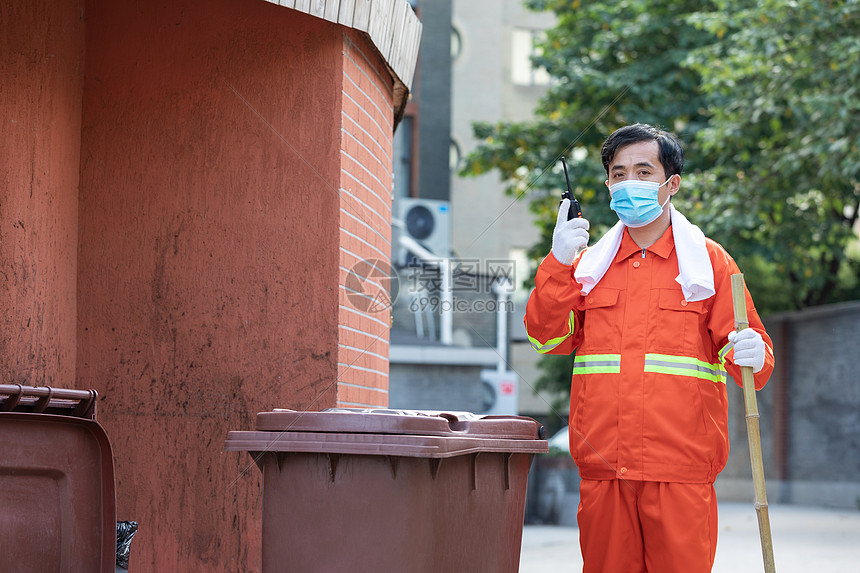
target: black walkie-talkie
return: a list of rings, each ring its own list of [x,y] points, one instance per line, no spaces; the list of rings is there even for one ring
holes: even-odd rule
[[[567,198],[571,201],[567,219],[568,220],[582,216],[581,208],[572,191],[569,178],[565,157],[562,155],[561,160],[563,166],[567,187],[567,191],[562,194],[562,201]]]

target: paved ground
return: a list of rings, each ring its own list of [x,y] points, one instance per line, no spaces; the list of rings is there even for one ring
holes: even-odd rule
[[[841,571],[860,572],[860,511],[773,504],[769,508],[777,573],[825,573]],[[720,503],[719,539],[713,573],[756,573],[764,571],[756,514],[752,504],[730,503]],[[523,534],[520,573],[580,572],[582,565],[578,542],[578,529],[569,527],[541,526],[526,526]]]

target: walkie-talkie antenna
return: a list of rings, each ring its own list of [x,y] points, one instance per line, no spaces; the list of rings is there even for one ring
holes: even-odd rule
[[[566,198],[570,199],[571,202],[567,218],[569,220],[582,216],[581,208],[572,191],[570,183],[566,161],[564,156],[561,156],[561,161],[563,166],[567,187],[567,191],[562,194],[562,201]]]

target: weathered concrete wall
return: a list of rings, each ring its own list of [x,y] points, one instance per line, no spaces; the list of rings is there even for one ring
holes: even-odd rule
[[[135,519],[140,525],[131,551],[131,568],[143,571],[252,571],[260,569],[260,475],[248,456],[220,451],[228,430],[253,428],[255,413],[277,407],[318,409],[335,405],[337,388],[339,196],[340,129],[343,33],[339,26],[264,2],[233,0],[186,0],[168,3],[94,0],[87,4],[87,63],[83,111],[78,302],[78,385],[101,389],[100,417],[115,450],[118,519]]]
[[[114,446],[118,519],[135,519],[140,525],[131,553],[131,569],[159,571],[251,571],[260,570],[260,476],[249,456],[221,452],[228,430],[253,428],[255,412],[281,407],[314,410],[336,405],[388,405],[388,310],[364,309],[346,300],[345,280],[355,262],[373,257],[386,265],[390,251],[392,133],[398,89],[384,62],[362,33],[270,3],[239,0],[183,0],[166,4],[98,0],[16,1],[0,4],[0,142],[0,374],[3,382],[94,388],[102,395],[99,416]]]
[[[860,302],[851,302],[774,316],[765,320],[765,324],[774,341],[777,365],[769,383],[758,395],[763,453],[769,501],[819,504],[856,508],[860,497],[860,378],[856,364],[860,342]],[[752,499],[751,472],[742,391],[729,381],[731,450],[729,464],[716,483],[722,498]]]
[[[84,51],[83,0],[4,0],[0,6],[0,104],[3,114],[0,123],[0,331],[0,382],[30,385],[70,386],[74,383],[76,320],[75,298],[79,154]]]

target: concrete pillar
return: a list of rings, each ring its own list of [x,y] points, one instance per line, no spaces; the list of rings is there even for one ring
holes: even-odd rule
[[[95,0],[87,5],[87,68],[83,114],[80,215],[78,384],[104,389],[99,417],[112,441],[116,458],[118,519],[135,519],[140,525],[132,547],[131,567],[144,571],[252,571],[260,569],[260,475],[249,457],[220,451],[228,430],[253,428],[255,412],[276,408],[321,409],[336,404],[337,386],[340,110],[343,33],[339,26],[264,2],[193,0],[165,3]]]

